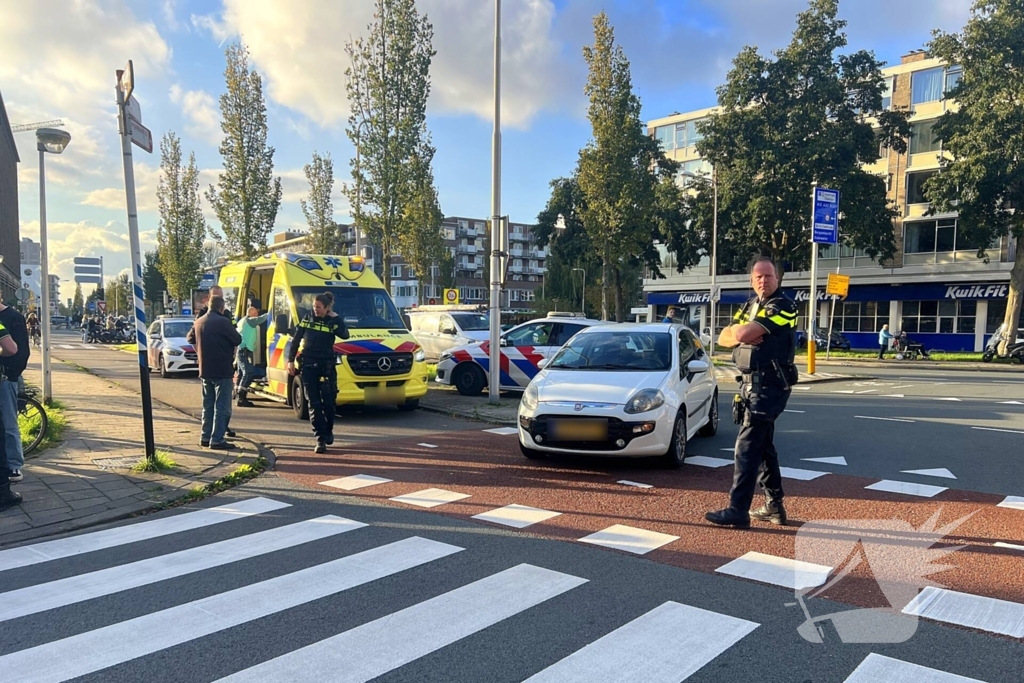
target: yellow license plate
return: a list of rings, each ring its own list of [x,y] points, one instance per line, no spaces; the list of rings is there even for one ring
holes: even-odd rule
[[[607,419],[594,418],[596,419],[548,419],[548,435],[550,441],[603,441],[608,439],[608,423]]]
[[[399,403],[403,403],[405,400],[404,390],[398,387],[392,388],[385,388],[369,387],[365,389],[365,403],[373,405],[393,405]]]

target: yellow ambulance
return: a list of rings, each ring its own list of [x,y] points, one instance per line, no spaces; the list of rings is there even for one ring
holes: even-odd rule
[[[269,313],[254,354],[258,377],[265,368],[265,376],[253,384],[250,393],[286,402],[300,419],[308,419],[308,407],[298,376],[290,377],[285,369],[293,332],[301,319],[310,313],[315,295],[328,291],[334,295],[334,311],[345,319],[350,335],[348,340],[336,339],[338,387],[337,404],[364,404],[395,405],[401,410],[414,410],[427,390],[428,382],[424,351],[407,328],[382,282],[358,256],[313,255],[279,252],[248,262],[229,263],[220,271],[219,284],[223,289],[227,307],[236,321],[245,315],[250,300],[262,313]]]

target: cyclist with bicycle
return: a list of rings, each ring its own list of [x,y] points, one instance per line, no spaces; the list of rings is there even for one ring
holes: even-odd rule
[[[28,332],[33,344],[39,347],[41,336],[41,330],[39,318],[34,310],[31,310],[25,320],[26,324],[27,322]]]
[[[22,500],[21,495],[10,490],[11,482],[22,480],[23,455],[21,448],[21,438],[17,420],[17,382],[27,363],[28,357],[27,333],[24,319],[15,309],[5,306],[0,300],[0,369],[4,373],[0,383],[0,417],[4,433],[0,443],[0,510],[20,504]],[[12,330],[5,327],[8,322],[12,325]]]

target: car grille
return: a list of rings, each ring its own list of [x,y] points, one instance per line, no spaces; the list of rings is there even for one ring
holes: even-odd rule
[[[545,438],[543,444],[552,448],[571,450],[598,451],[603,450],[612,451],[623,450],[614,443],[619,439],[624,440],[626,445],[639,434],[633,434],[632,429],[636,423],[628,422],[612,417],[608,418],[608,441],[547,441],[548,432],[547,423],[548,419],[553,417],[560,420],[585,419],[593,419],[593,416],[553,415],[542,415],[533,419],[527,429],[533,437],[539,435]]]
[[[197,362],[198,357],[196,352],[186,352],[184,355],[185,359],[191,362]]]
[[[350,354],[345,357],[353,373],[358,376],[385,376],[405,374],[411,370],[413,363],[413,357],[411,353],[377,353],[375,354]],[[390,361],[390,367],[386,369],[380,368],[380,361],[385,358]]]

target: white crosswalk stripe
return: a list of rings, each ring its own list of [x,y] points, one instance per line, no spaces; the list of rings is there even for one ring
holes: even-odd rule
[[[0,667],[4,681],[55,683],[92,675],[98,680],[147,680],[155,667],[176,667],[180,658],[190,658],[180,681],[201,665],[195,657],[219,657],[219,683],[369,681],[404,667],[413,667],[410,680],[486,680],[461,671],[468,642],[498,654],[517,652],[517,638],[536,638],[538,625],[564,632],[568,641],[547,650],[516,674],[525,683],[677,683],[718,665],[731,681],[756,676],[756,669],[744,669],[767,639],[775,643],[780,634],[739,616],[662,598],[619,618],[612,609],[587,637],[579,637],[578,608],[607,600],[606,577],[587,575],[583,565],[561,563],[559,570],[517,560],[479,572],[478,563],[494,558],[443,542],[334,515],[304,518],[295,506],[282,521],[280,510],[292,506],[266,498],[250,499],[0,552],[10,589],[0,594]],[[717,571],[791,589],[823,584],[832,568],[750,553]],[[855,672],[852,663],[827,680],[945,683],[974,680],[907,662],[865,652]],[[242,637],[295,619],[309,621],[311,637],[282,640],[296,643],[262,655],[259,641],[236,663],[202,641]],[[920,601],[919,616],[1017,636],[1018,605],[1007,603],[997,628],[979,618],[952,618],[948,614],[965,612],[964,596],[956,593],[957,605]],[[317,602],[382,581],[398,606],[374,611],[380,593],[353,594],[350,605],[368,604],[369,618],[348,611],[343,626],[333,627]],[[643,553],[671,542],[674,537],[618,524],[581,541]],[[479,514],[483,520],[508,526],[526,526],[559,513],[513,504]],[[435,578],[464,565],[473,577],[433,590]],[[54,635],[35,635],[37,622],[52,625]],[[160,592],[159,583],[176,581],[174,590]],[[249,583],[243,578],[258,565],[260,574]],[[967,605],[980,615],[987,605]],[[226,527],[217,526],[231,520],[248,520]],[[35,573],[56,578],[32,581]],[[147,596],[133,603],[133,590]]]

